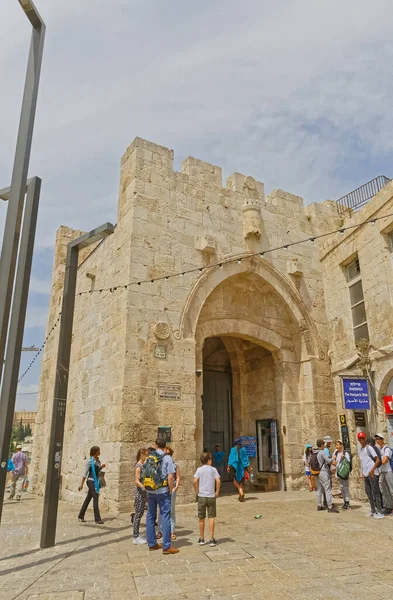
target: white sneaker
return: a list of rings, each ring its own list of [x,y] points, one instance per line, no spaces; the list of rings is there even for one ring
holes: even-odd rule
[[[145,539],[144,539],[140,536],[136,538],[133,538],[133,544],[138,545],[146,544],[147,543]]]
[[[372,517],[376,514],[374,513],[371,511],[370,511],[364,516],[368,517]]]
[[[376,514],[375,512],[374,518],[379,519],[383,519],[385,518],[383,514],[377,512]]]

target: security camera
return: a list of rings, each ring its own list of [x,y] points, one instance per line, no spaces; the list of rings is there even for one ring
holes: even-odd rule
[[[197,377],[201,377],[202,373],[202,370],[200,369],[196,369],[196,375]]]

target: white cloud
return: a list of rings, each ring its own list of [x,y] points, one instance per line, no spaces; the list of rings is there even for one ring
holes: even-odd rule
[[[36,277],[32,276],[30,280],[30,285],[29,289],[30,293],[33,293],[41,295],[48,296],[50,292],[51,284],[50,279],[42,280]]]
[[[35,307],[33,306],[29,306],[27,311],[26,318],[25,328],[29,329],[30,328],[45,328],[47,322],[48,312],[46,308]]]
[[[393,19],[390,0],[332,1],[326,4],[309,0],[282,0],[278,4],[265,0],[251,0],[245,4],[234,0],[203,0],[196,4],[156,0],[121,0],[86,2],[71,0],[65,3],[38,0],[39,9],[48,26],[31,168],[29,172],[43,176],[43,183],[37,246],[52,246],[55,230],[61,223],[87,230],[116,216],[119,159],[128,144],[136,134],[174,148],[177,164],[188,154],[222,165],[226,176],[238,169],[265,181],[267,190],[278,186],[305,196],[307,201],[335,198],[378,174],[379,164],[392,161],[393,145],[392,137],[393,115],[390,109],[393,83],[389,75],[393,52],[390,42]],[[30,30],[17,5],[3,7],[3,20],[9,24],[2,33],[2,56],[0,66],[6,92],[2,96],[0,165],[0,177],[9,180]]]

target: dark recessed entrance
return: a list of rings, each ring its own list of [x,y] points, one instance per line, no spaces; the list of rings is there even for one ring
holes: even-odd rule
[[[225,454],[225,465],[223,476],[224,481],[230,480],[226,470],[228,455],[232,445],[232,376],[230,358],[224,344],[219,337],[205,339],[203,354],[203,447],[214,453],[215,444],[220,444]]]

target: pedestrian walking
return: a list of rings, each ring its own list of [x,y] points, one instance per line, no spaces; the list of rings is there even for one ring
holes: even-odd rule
[[[238,491],[239,495],[239,502],[245,502],[245,480],[248,479],[248,470],[250,467],[250,462],[246,452],[242,446],[242,442],[240,438],[234,439],[234,445],[231,450],[229,455],[227,472],[232,474],[234,485]]]
[[[360,456],[362,468],[362,478],[364,481],[365,491],[369,500],[371,510],[365,515],[368,517],[373,517],[379,519],[384,519],[382,503],[382,499],[379,487],[379,472],[378,467],[380,463],[380,460],[373,447],[368,444],[366,434],[363,432],[358,432],[357,438],[361,446],[360,451]]]
[[[147,541],[150,551],[163,549],[163,554],[177,554],[179,550],[171,546],[171,525],[170,521],[171,503],[171,496],[174,486],[174,479],[175,467],[172,459],[169,455],[165,453],[166,443],[164,439],[158,438],[155,445],[155,449],[149,453],[143,468],[141,481],[147,491],[148,503],[148,508],[146,520],[146,529]],[[155,525],[157,517],[157,510],[159,510],[161,517],[161,524],[163,541],[163,545],[159,544],[156,536]]]
[[[134,508],[132,523],[133,523],[133,544],[138,545],[145,544],[146,540],[140,536],[140,523],[145,511],[146,499],[147,497],[145,489],[141,481],[143,466],[149,453],[147,449],[142,448],[138,451],[136,459],[135,472]]]
[[[326,499],[328,511],[330,513],[338,513],[339,511],[333,506],[332,499],[332,492],[330,466],[333,461],[333,457],[328,457],[324,450],[325,444],[323,439],[317,439],[317,448],[313,448],[310,460],[310,467],[311,473],[315,476],[317,483],[317,511],[324,511],[324,493]]]
[[[392,451],[387,445],[384,440],[384,436],[381,432],[374,435],[376,444],[380,450],[381,454],[380,476],[379,479],[380,488],[382,493],[385,510],[385,514],[393,517],[393,484],[392,455]]]
[[[220,476],[221,480],[222,480],[224,469],[225,454],[219,444],[215,445],[215,450],[213,454],[213,465],[217,470]]]
[[[20,502],[23,489],[25,478],[28,473],[28,466],[27,459],[26,455],[22,451],[22,445],[18,444],[16,447],[16,452],[12,456],[11,460],[13,465],[11,485],[10,493],[9,498],[11,500],[16,496],[16,500]]]
[[[203,453],[200,458],[202,466],[198,468],[194,475],[194,488],[198,505],[199,533],[198,545],[205,545],[205,530],[206,512],[209,520],[210,547],[215,547],[217,543],[215,536],[216,500],[219,495],[221,483],[221,478],[216,468],[212,466],[212,455],[209,453]]]
[[[315,478],[311,473],[310,468],[310,459],[312,451],[312,445],[310,444],[306,444],[304,456],[303,454],[303,461],[305,469],[305,473],[307,480],[309,488],[309,492],[317,491]]]
[[[175,541],[177,537],[175,533],[176,523],[176,503],[177,493],[180,483],[180,468],[178,464],[174,462],[175,471],[174,476],[174,485],[171,496],[171,510],[170,514],[171,530],[171,541]],[[157,539],[162,539],[161,514],[159,511],[158,518],[158,528]],[[171,447],[167,446],[166,449],[166,454],[173,458],[174,451]]]
[[[343,510],[350,510],[350,501],[349,478],[351,470],[351,458],[348,452],[345,452],[343,442],[342,440],[337,440],[335,445],[336,449],[333,455],[333,460],[332,467],[339,484],[342,497],[344,502],[341,508]]]
[[[93,499],[93,506],[95,523],[102,525],[103,523],[100,515],[99,506],[100,478],[100,474],[105,467],[105,464],[101,464],[100,458],[100,449],[97,445],[90,448],[90,457],[86,462],[83,476],[78,490],[82,491],[84,483],[86,482],[88,489],[87,495],[78,515],[78,520],[83,523],[85,523],[85,513],[92,499]]]

